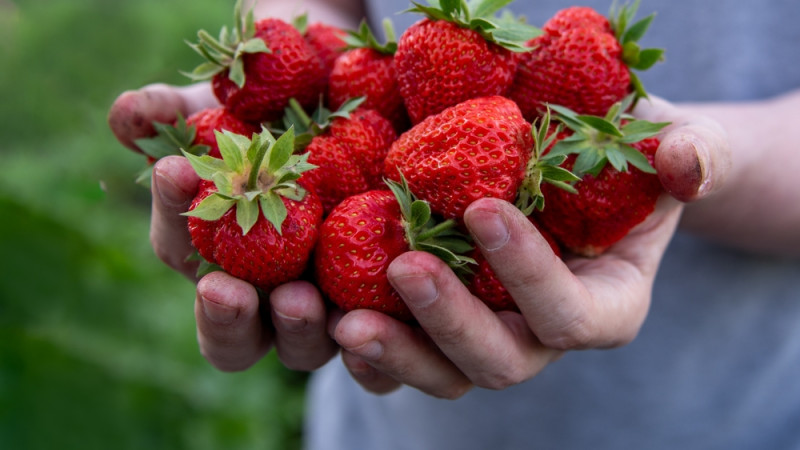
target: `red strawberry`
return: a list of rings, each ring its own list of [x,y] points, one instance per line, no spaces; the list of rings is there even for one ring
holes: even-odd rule
[[[663,51],[659,49],[639,49],[636,41],[644,34],[652,19],[652,15],[627,28],[628,22],[634,18],[636,6],[622,8],[608,28],[608,21],[584,8],[569,8],[558,13],[542,27],[545,33],[533,39],[528,43],[534,50],[520,55],[520,62],[514,82],[507,95],[517,102],[528,121],[544,113],[545,104],[555,104],[567,107],[581,114],[604,115],[613,104],[620,101],[631,92],[636,92],[641,98],[647,95],[631,69],[646,70],[662,58]]]
[[[218,41],[204,31],[198,32],[199,42],[191,47],[210,61],[197,67],[189,76],[197,81],[211,78],[214,93],[219,100],[230,112],[244,121],[253,122],[271,121],[281,117],[289,99],[294,98],[305,107],[314,107],[323,91],[325,80],[325,72],[319,56],[298,30],[291,25],[279,19],[269,18],[255,22],[251,11],[245,18],[240,15],[240,0],[235,9],[236,28],[228,34],[224,28]]]
[[[371,309],[383,312],[400,320],[412,319],[411,313],[389,282],[386,273],[389,264],[399,255],[410,250],[423,250],[436,254],[455,269],[473,261],[457,254],[471,250],[465,238],[454,230],[455,222],[449,221],[436,225],[425,202],[413,199],[406,186],[389,183],[391,190],[372,190],[346,199],[336,207],[322,224],[314,258],[314,265],[317,282],[320,289],[331,301],[345,311],[357,309]]]
[[[326,81],[333,67],[335,61],[345,50],[347,46],[345,39],[347,33],[343,30],[334,26],[319,22],[312,23],[305,26],[304,21],[300,24],[294,24],[301,32],[305,39],[316,52],[321,60],[325,74]]]
[[[540,31],[516,21],[507,21],[498,26],[500,22],[491,16],[502,6],[497,2],[479,1],[475,2],[441,2],[441,7],[423,6],[417,3],[410,11],[425,13],[427,17],[408,28],[400,38],[395,58],[399,88],[412,123],[416,124],[428,116],[472,98],[495,95],[504,95],[512,83],[517,65],[517,58],[513,50],[524,50],[523,42],[536,35]]]
[[[254,135],[253,140],[227,132],[217,134],[222,159],[184,153],[203,181],[199,191],[186,215],[193,245],[205,260],[267,292],[279,285],[298,278],[304,272],[317,238],[322,216],[321,203],[313,192],[305,190],[297,181],[301,173],[312,168],[302,156],[292,155],[294,134],[291,130],[276,140],[266,130],[259,135]]]
[[[392,144],[386,159],[385,176],[398,181],[401,172],[406,179],[412,191],[420,198],[429,202],[433,211],[447,218],[460,219],[467,206],[479,198],[490,197],[513,201],[523,180],[533,144],[530,125],[524,119],[516,104],[510,100],[496,95],[468,100],[427,118],[402,135]]]
[[[346,102],[336,113],[321,107],[315,112],[313,118],[308,116],[298,104],[293,103],[293,108],[287,112],[286,125],[291,125],[302,132],[303,136],[298,136],[298,150],[305,151],[309,162],[318,168],[305,173],[302,180],[305,186],[316,191],[321,200],[326,214],[335,206],[345,198],[368,190],[385,187],[382,180],[385,158],[390,146],[397,136],[391,123],[376,111],[359,107],[361,99]]]
[[[229,131],[232,133],[245,136],[249,136],[260,131],[260,127],[252,123],[244,122],[232,114],[225,107],[214,107],[199,111],[189,116],[186,120],[187,125],[195,127],[196,134],[193,144],[198,145],[209,146],[208,154],[218,158],[222,157],[221,156],[217,143],[215,131]]]
[[[547,185],[542,186],[542,191],[547,200],[547,205],[535,215],[537,221],[566,249],[583,256],[596,256],[621,239],[635,226],[643,221],[654,209],[656,201],[663,191],[652,163],[659,142],[655,135],[667,124],[628,119],[623,113],[634,99],[630,96],[621,104],[615,104],[605,118],[580,116],[565,108],[552,106],[559,114],[559,118],[571,129],[550,150],[549,155],[569,155],[564,166],[583,178],[573,186],[578,193],[567,193]]]
[[[386,22],[387,43],[379,44],[367,24],[363,22],[358,32],[352,32],[347,38],[350,48],[335,61],[329,80],[329,101],[331,108],[335,109],[351,98],[366,97],[362,107],[376,110],[394,124],[396,130],[403,131],[408,127],[408,119],[403,100],[398,87],[395,70],[394,56],[397,46],[390,22]]]

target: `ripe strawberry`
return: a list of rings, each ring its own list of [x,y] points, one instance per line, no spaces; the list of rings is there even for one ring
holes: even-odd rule
[[[367,97],[361,107],[375,110],[392,122],[398,132],[404,131],[408,126],[409,121],[397,83],[394,60],[394,54],[397,48],[391,23],[386,21],[384,25],[388,41],[384,44],[379,43],[365,21],[357,32],[353,32],[346,38],[349,45],[348,50],[335,61],[329,80],[328,90],[330,108],[337,109],[350,98]]]
[[[662,58],[663,49],[640,49],[637,42],[646,31],[653,18],[653,14],[627,28],[628,23],[633,19],[637,8],[636,3],[631,7],[623,7],[610,22],[598,14],[592,14],[588,8],[569,8],[558,13],[543,26],[544,33],[528,42],[534,50],[520,55],[520,62],[514,82],[507,95],[517,102],[528,121],[544,113],[545,104],[555,104],[567,107],[581,114],[604,115],[613,104],[622,100],[628,94],[635,91],[640,98],[647,95],[638,78],[631,70],[646,70]]]
[[[400,37],[395,59],[399,88],[413,125],[418,123],[428,116],[472,98],[495,95],[504,95],[512,83],[518,60],[514,51],[526,50],[523,43],[537,34],[539,30],[514,20],[501,21],[491,16],[503,5],[499,2],[482,0],[474,2],[442,2],[430,2],[432,6],[425,6],[412,2],[416,6],[408,11],[423,13],[427,16],[407,29]]]
[[[491,96],[468,100],[427,118],[399,137],[392,145],[386,158],[385,176],[398,181],[401,173],[418,197],[430,203],[433,211],[447,218],[460,219],[467,206],[479,198],[490,197],[513,201],[523,180],[533,144],[530,124],[525,121],[517,105],[512,101],[500,96]]]
[[[305,190],[297,181],[302,172],[312,169],[303,156],[293,155],[293,129],[276,139],[266,130],[250,139],[227,132],[216,132],[222,160],[205,155],[200,157],[184,153],[202,180],[199,191],[186,215],[193,244],[201,256],[210,263],[218,265],[229,274],[246,281],[267,292],[279,285],[297,278],[304,272],[317,238],[322,216],[321,202],[313,192]]]
[[[211,79],[214,93],[218,99],[230,112],[244,121],[253,122],[271,121],[280,118],[290,98],[294,98],[305,107],[314,107],[323,91],[325,79],[323,64],[317,53],[294,26],[279,19],[269,18],[255,22],[251,11],[243,18],[240,13],[241,0],[236,3],[235,14],[236,28],[229,33],[224,27],[218,40],[201,30],[198,34],[199,40],[198,44],[190,44],[193,49],[209,60],[187,75],[196,80]]]
[[[293,126],[303,133],[298,139],[296,150],[307,153],[308,161],[318,168],[303,175],[302,181],[307,188],[315,190],[321,199],[325,214],[329,213],[338,203],[350,196],[373,189],[384,188],[383,177],[384,160],[391,144],[397,136],[391,123],[376,111],[360,107],[362,97],[345,103],[334,113],[321,106],[316,112],[313,118],[306,115],[298,104],[293,103],[293,108],[287,111],[286,126]]]
[[[335,304],[345,311],[357,309],[371,309],[383,312],[400,320],[412,320],[412,314],[389,282],[386,273],[389,264],[399,255],[410,250],[423,250],[437,255],[457,271],[473,260],[459,255],[472,249],[463,236],[455,231],[455,222],[448,221],[436,224],[426,203],[413,198],[405,184],[400,185],[389,182],[390,189],[372,190],[346,199],[335,208],[322,224],[314,258],[315,275],[320,290]]]
[[[316,52],[321,60],[324,70],[326,81],[333,67],[335,61],[345,50],[348,44],[344,41],[347,34],[344,30],[334,26],[320,22],[316,22],[309,24],[306,23],[306,17],[305,15],[295,22],[295,26],[303,35],[305,39]]]
[[[652,123],[630,118],[624,114],[634,100],[632,95],[611,108],[605,118],[579,115],[568,109],[550,105],[569,129],[553,146],[548,155],[569,155],[564,166],[583,178],[573,185],[577,193],[566,193],[546,185],[541,188],[548,201],[546,206],[535,215],[536,220],[567,250],[585,256],[596,256],[621,239],[635,226],[643,221],[653,210],[662,188],[652,163],[659,141],[655,136],[668,123]]]

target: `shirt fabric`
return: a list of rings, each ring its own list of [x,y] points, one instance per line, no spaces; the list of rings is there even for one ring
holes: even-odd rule
[[[800,449],[800,261],[755,255],[725,247],[679,232],[668,248],[655,283],[650,312],[636,340],[618,349],[569,352],[530,381],[498,392],[476,388],[456,401],[436,399],[407,386],[382,397],[367,392],[351,379],[338,357],[314,374],[309,388],[305,446],[310,450],[531,449]],[[657,15],[642,45],[666,48],[666,60],[640,76],[650,92],[674,101],[748,100],[769,97],[800,87],[800,3],[795,0],[750,2],[736,0],[674,1],[644,0],[638,18],[657,11]],[[371,20],[378,25],[383,17],[391,17],[397,28],[402,30],[421,16],[395,13],[409,7],[405,1],[367,1]],[[538,26],[569,2],[517,0],[510,8]],[[603,13],[608,10],[611,1],[581,1]]]

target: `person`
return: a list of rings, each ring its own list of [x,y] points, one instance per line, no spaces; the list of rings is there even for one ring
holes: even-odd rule
[[[197,281],[196,314],[200,352],[220,370],[244,370],[273,348],[287,368],[315,371],[308,390],[307,448],[316,449],[700,448],[705,449],[800,448],[800,326],[800,176],[800,153],[793,150],[800,137],[800,64],[800,32],[791,21],[800,14],[800,4],[786,0],[760,4],[715,0],[699,10],[687,1],[648,0],[640,9],[659,12],[645,39],[667,49],[667,62],[641,75],[654,99],[640,104],[634,113],[649,120],[674,122],[663,134],[655,165],[668,192],[648,219],[601,258],[557,260],[539,234],[508,204],[490,198],[475,202],[467,211],[464,222],[522,312],[492,314],[473,299],[447,268],[424,253],[408,252],[390,265],[389,277],[420,323],[417,329],[372,311],[328,311],[318,290],[303,280],[278,287],[262,304],[252,286],[217,271]],[[162,260],[194,281],[193,266],[183,260],[192,251],[183,217],[198,181],[182,157],[161,159],[154,169],[151,243]],[[189,112],[214,102],[207,87],[154,85],[120,95],[108,118],[120,141],[128,145],[145,130],[149,119]],[[365,14],[374,24],[390,15],[400,30],[419,17],[394,14],[407,8],[407,1],[306,1],[311,19],[352,27]],[[512,3],[511,9],[539,25],[568,2]],[[260,16],[296,13],[285,4],[263,0],[256,5]],[[580,4],[606,11],[609,1],[587,0]]]

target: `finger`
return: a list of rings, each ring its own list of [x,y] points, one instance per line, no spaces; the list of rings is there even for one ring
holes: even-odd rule
[[[377,394],[386,394],[397,390],[402,384],[385,373],[370,365],[367,361],[356,354],[348,351],[342,351],[342,360],[352,377],[365,389],[370,392]]]
[[[494,199],[483,199],[472,204],[465,213],[465,222],[498,278],[514,299],[533,333],[548,347],[560,349],[619,346],[629,342],[636,336],[649,307],[650,289],[658,257],[642,258],[632,261],[613,248],[599,257],[575,259],[569,266],[554,255],[549,245],[521,212],[508,203]],[[650,255],[661,255],[657,251],[665,245],[663,240],[649,244],[660,246],[637,251]],[[645,244],[650,235],[642,233],[639,244]],[[670,225],[674,228],[678,213],[673,213]]]
[[[170,267],[195,281],[196,262],[186,261],[195,252],[187,226],[187,218],[180,214],[188,210],[189,206],[197,191],[199,179],[192,167],[184,157],[170,156],[155,162],[151,184],[152,198],[150,236],[150,241],[156,255]]]
[[[269,350],[271,342],[268,330],[264,328],[259,310],[260,301],[255,288],[249,284],[222,272],[214,272],[201,279],[197,286],[197,295],[195,310],[199,346],[202,354],[211,364],[223,371],[238,371],[247,369],[259,360]]]
[[[312,284],[301,281],[286,283],[272,291],[270,295],[270,304],[272,308],[272,322],[275,329],[275,343],[278,357],[285,366],[293,370],[311,371],[320,367],[333,357],[338,350],[338,346],[329,335],[327,331],[327,314],[324,302],[319,292]]]
[[[502,389],[529,379],[539,372],[552,358],[555,352],[544,347],[528,327],[512,326],[471,295],[464,283],[439,258],[424,252],[409,252],[396,258],[389,267],[388,272],[390,280],[429,337],[444,354],[475,385],[491,389]]]
[[[659,98],[655,98],[640,101],[635,111],[636,116],[655,122],[673,122],[662,132],[660,145],[656,154],[654,164],[662,184],[667,192],[680,201],[688,202],[704,198],[720,189],[731,168],[731,153],[727,134],[722,126],[715,121],[703,115],[689,113]]]
[[[430,395],[442,398],[458,398],[469,390],[472,385],[465,375],[456,367],[421,333],[409,326],[379,312],[368,310],[355,310],[342,317],[335,329],[335,339],[343,347],[343,358],[355,379],[367,389],[376,392],[386,392],[396,386],[391,380],[412,386]],[[379,372],[377,373],[363,365],[365,364]]]
[[[155,134],[152,122],[170,123],[174,122],[178,113],[187,116],[206,107],[214,106],[217,102],[207,83],[200,83],[182,87],[172,86],[164,84],[151,84],[140,89],[123,92],[116,98],[109,111],[108,122],[112,131],[120,143],[133,150],[140,151],[135,143],[137,139],[151,136]]]

